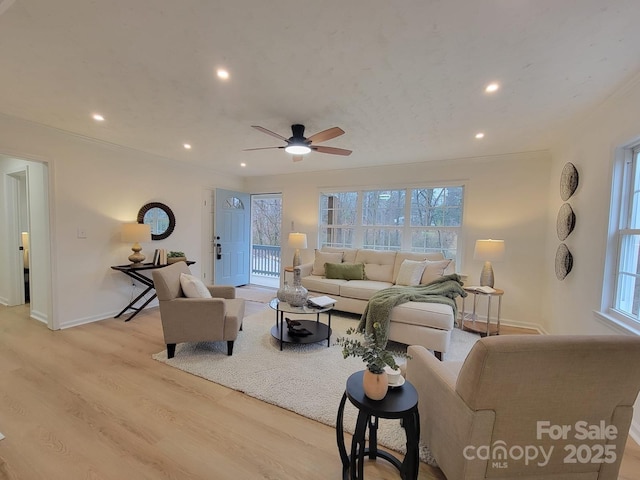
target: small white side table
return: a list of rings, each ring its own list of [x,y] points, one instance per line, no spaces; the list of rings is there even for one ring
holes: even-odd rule
[[[500,335],[500,325],[501,303],[504,291],[500,289],[496,289],[491,293],[482,292],[472,288],[463,287],[468,294],[473,296],[473,309],[471,314],[465,314],[465,297],[462,298],[462,309],[460,323],[460,329],[467,330],[481,334],[481,336]],[[478,321],[477,311],[478,303],[478,299],[487,298],[487,311],[486,322],[482,321]],[[491,318],[492,310],[491,306],[493,297],[497,297],[498,301],[497,314],[495,323],[491,323]]]

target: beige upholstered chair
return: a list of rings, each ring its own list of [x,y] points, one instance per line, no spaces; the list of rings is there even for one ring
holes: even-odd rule
[[[464,362],[440,362],[427,350],[419,346],[409,346],[406,376],[418,391],[422,443],[428,446],[448,480],[474,479],[563,480],[616,480],[640,385],[640,338],[631,336],[520,336],[485,337],[476,343]],[[548,458],[543,457],[541,447]]]
[[[188,298],[184,296],[180,282],[180,273],[190,274],[190,270],[184,261],[177,263],[152,271],[154,284],[159,301],[161,317],[168,358],[173,358],[177,343],[186,342],[209,341],[227,341],[227,347],[228,355],[232,355],[234,341],[242,327],[242,322],[244,315],[244,299],[235,299],[235,287],[229,286],[206,286],[213,298]]]

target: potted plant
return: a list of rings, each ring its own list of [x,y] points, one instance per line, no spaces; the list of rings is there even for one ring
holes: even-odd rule
[[[186,257],[184,253],[185,252],[177,251],[170,251],[167,256],[167,260],[168,264],[172,264],[181,261],[185,261],[186,263]]]
[[[354,328],[350,328],[346,330],[347,335],[360,334],[364,337],[363,342],[355,338],[339,337],[336,341],[338,345],[342,346],[343,358],[354,357],[361,357],[366,366],[363,377],[363,387],[365,395],[372,400],[382,400],[388,391],[388,379],[384,368],[388,366],[394,370],[398,370],[398,366],[393,355],[396,355],[404,358],[408,358],[407,354],[400,352],[392,353],[379,345],[375,340],[376,336],[381,337],[381,327],[378,321],[373,324],[374,333],[368,333],[359,332]]]

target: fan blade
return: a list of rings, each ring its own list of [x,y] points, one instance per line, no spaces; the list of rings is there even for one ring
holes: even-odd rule
[[[293,162],[298,162],[303,160],[303,155],[293,155]]]
[[[255,148],[245,149],[242,151],[252,151],[256,150],[273,149],[282,149],[286,147],[282,146],[276,146],[274,147],[265,147]]]
[[[252,128],[256,129],[262,132],[285,141],[288,139],[282,136],[263,127],[254,125]]]
[[[318,152],[323,153],[330,154],[347,156],[351,154],[352,152],[353,151],[339,148],[324,146],[311,146],[311,149]]]
[[[337,137],[345,133],[341,128],[337,127],[332,128],[328,129],[315,134],[308,138],[307,140],[313,143],[320,143]]]

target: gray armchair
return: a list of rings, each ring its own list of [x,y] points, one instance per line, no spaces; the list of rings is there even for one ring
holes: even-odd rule
[[[186,342],[209,341],[227,341],[227,349],[228,355],[232,355],[234,341],[242,327],[242,322],[244,315],[244,299],[235,298],[235,287],[229,286],[206,286],[213,298],[188,298],[184,296],[180,282],[180,273],[191,274],[185,262],[178,262],[171,265],[152,271],[155,289],[159,300],[161,319],[168,358],[174,358],[177,343]]]
[[[464,362],[440,362],[427,350],[419,346],[409,346],[406,377],[418,390],[422,443],[428,446],[441,469],[449,480],[498,478],[502,480],[616,480],[633,414],[633,408],[640,386],[640,338],[632,336],[509,335],[483,338],[476,343]]]

